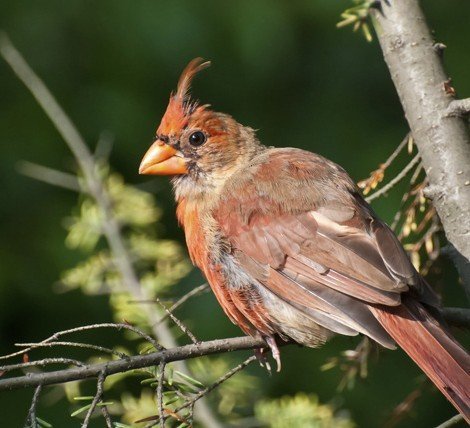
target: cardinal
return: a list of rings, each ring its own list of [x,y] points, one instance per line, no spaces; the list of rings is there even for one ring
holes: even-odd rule
[[[275,148],[262,145],[251,128],[240,124],[228,114],[216,112],[192,99],[189,92],[193,76],[211,64],[196,57],[184,69],[156,133],[156,138],[140,164],[139,174],[171,175],[177,206],[177,217],[184,230],[190,258],[203,272],[226,315],[247,334],[264,339],[280,369],[280,354],[277,344],[281,341],[293,341],[309,347],[318,347],[336,334],[351,336],[363,334],[387,348],[393,349],[397,343],[417,364],[464,417],[470,422],[470,357],[449,332],[442,319],[437,295],[414,268],[403,248],[389,227],[379,219],[344,169],[320,155],[294,148]]]

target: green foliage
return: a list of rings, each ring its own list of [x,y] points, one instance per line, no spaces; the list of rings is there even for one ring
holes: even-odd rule
[[[303,393],[299,393],[294,396],[285,396],[279,399],[267,400],[262,400],[255,404],[255,414],[258,419],[272,428],[293,428],[297,427],[308,428],[352,428],[356,425],[347,416],[334,411],[332,407],[328,405],[320,404],[317,396],[312,394],[308,395]]]
[[[102,168],[101,173],[112,202],[112,214],[118,219],[124,237],[142,277],[142,286],[146,288],[150,296],[160,295],[186,275],[191,268],[180,245],[173,241],[158,239],[155,235],[156,223],[161,216],[161,210],[157,207],[153,195],[126,184],[119,175],[109,172],[107,168]],[[90,254],[88,258],[62,275],[62,285],[65,290],[80,288],[87,294],[96,294],[106,292],[121,292],[125,289],[122,285],[120,276],[116,269],[108,249],[99,249],[98,245],[105,226],[103,216],[96,203],[85,193],[81,198],[79,206],[66,223],[68,234],[66,240],[67,247],[78,249]],[[113,295],[112,302],[120,313],[120,319],[134,320],[135,310],[123,308],[124,302],[131,300],[129,296],[121,295],[117,298]],[[129,310],[133,315],[126,314]]]
[[[343,20],[336,24],[338,28],[344,27],[349,25],[353,25],[353,31],[361,30],[364,36],[368,42],[372,42],[372,34],[369,25],[367,21],[369,13],[371,6],[375,3],[374,0],[352,0],[357,5],[347,9],[340,15]]]

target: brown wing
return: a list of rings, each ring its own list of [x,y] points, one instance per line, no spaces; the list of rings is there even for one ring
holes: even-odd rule
[[[366,334],[385,346],[392,347],[393,342],[369,310],[369,305],[400,305],[400,294],[413,288],[415,294],[432,303],[434,296],[427,291],[398,241],[389,228],[376,217],[368,206],[356,192],[355,186],[343,170],[327,160],[308,152],[292,149],[270,151],[240,177],[236,177],[228,186],[230,196],[226,197],[213,213],[231,246],[233,255],[241,266],[264,287],[326,328],[341,334]]]

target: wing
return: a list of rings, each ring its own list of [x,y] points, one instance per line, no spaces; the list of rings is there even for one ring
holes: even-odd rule
[[[226,196],[214,211],[214,216],[231,247],[232,254],[242,268],[258,281],[265,288],[321,325],[335,332],[345,334],[366,334],[385,346],[392,347],[393,342],[369,310],[369,305],[398,306],[401,301],[401,293],[410,291],[423,300],[433,304],[435,299],[413,267],[393,232],[375,216],[371,209],[357,192],[354,183],[340,167],[325,159],[308,152],[292,149],[271,149],[241,175],[232,179],[224,192]]]

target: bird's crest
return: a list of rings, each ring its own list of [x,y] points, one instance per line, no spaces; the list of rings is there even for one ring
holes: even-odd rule
[[[186,126],[190,114],[197,108],[198,104],[196,101],[192,101],[190,97],[190,90],[192,80],[196,74],[206,68],[210,65],[210,61],[205,61],[199,57],[190,61],[183,71],[179,79],[176,92],[172,92],[167,109],[157,130],[157,134],[169,135],[174,134]]]

